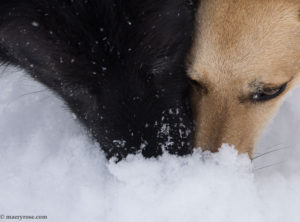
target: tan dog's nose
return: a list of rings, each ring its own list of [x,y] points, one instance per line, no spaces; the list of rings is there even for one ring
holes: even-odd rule
[[[204,150],[210,150],[215,152],[225,143],[230,145],[234,145],[239,152],[243,153],[247,152],[251,158],[256,136],[256,127],[252,120],[250,121],[251,117],[242,105],[236,104],[231,104],[230,101],[225,101],[219,97],[219,100],[212,99],[213,95],[206,95],[202,98],[198,98],[199,103],[195,106],[195,111],[194,109],[196,124],[196,137],[195,146],[200,147]]]

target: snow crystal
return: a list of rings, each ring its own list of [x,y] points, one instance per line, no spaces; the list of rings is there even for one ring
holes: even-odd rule
[[[31,23],[33,27],[39,27],[39,23],[35,21],[34,21]]]
[[[47,221],[63,222],[68,221],[78,222],[87,221],[115,222],[120,221],[164,222],[168,221],[177,222],[203,221],[207,222],[224,221],[266,222],[299,221],[300,215],[300,166],[299,161],[300,127],[299,104],[300,91],[296,90],[287,100],[261,140],[256,156],[261,155],[251,162],[246,155],[240,155],[231,147],[224,145],[219,153],[212,154],[198,150],[193,155],[186,157],[171,156],[166,154],[158,159],[144,159],[140,155],[132,156],[117,164],[106,160],[98,145],[92,142],[87,133],[79,124],[72,113],[66,109],[64,103],[45,88],[21,71],[9,67],[0,69],[0,176],[0,215],[16,216],[23,215],[47,215]]]

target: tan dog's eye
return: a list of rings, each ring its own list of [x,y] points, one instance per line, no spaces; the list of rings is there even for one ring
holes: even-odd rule
[[[254,93],[252,96],[252,100],[255,102],[262,102],[270,100],[278,96],[286,89],[287,83],[286,83],[281,86],[277,88],[269,88],[259,89],[258,92]]]
[[[189,82],[192,87],[198,91],[196,92],[203,93],[207,94],[208,90],[207,92],[207,88],[197,81],[192,79],[189,79]]]

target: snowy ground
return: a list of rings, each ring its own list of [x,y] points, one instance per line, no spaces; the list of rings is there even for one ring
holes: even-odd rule
[[[113,222],[120,221],[133,222],[137,221],[150,222],[187,222],[191,221],[254,222],[300,221],[300,91],[296,91],[287,100],[263,138],[256,155],[273,150],[280,150],[257,158],[253,164],[245,155],[239,156],[231,147],[223,147],[219,153],[215,154],[197,152],[192,157],[182,158],[166,155],[157,160],[145,160],[139,156],[131,157],[119,164],[107,163],[98,148],[88,137],[65,106],[51,93],[39,84],[31,80],[23,73],[11,68],[1,68],[0,73],[0,216],[0,222],[2,216],[47,215],[50,222],[85,222]]]

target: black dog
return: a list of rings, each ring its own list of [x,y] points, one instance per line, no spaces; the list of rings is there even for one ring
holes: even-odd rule
[[[91,132],[100,144],[108,158],[113,157],[120,159],[140,151],[146,157],[158,156],[165,150],[178,155],[184,155],[192,152],[192,123],[188,99],[188,85],[184,67],[185,56],[190,46],[194,20],[194,13],[196,6],[192,0],[7,0],[0,0],[0,58],[2,62],[18,66],[30,73],[34,78],[47,86],[63,98],[68,106]]]

